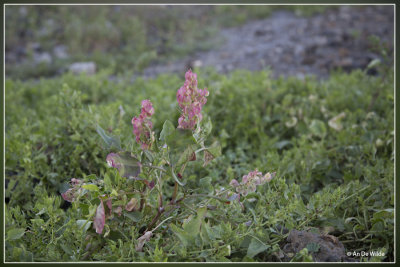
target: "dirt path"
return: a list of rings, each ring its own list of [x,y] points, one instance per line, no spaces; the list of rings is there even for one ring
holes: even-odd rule
[[[183,73],[187,68],[195,66],[213,66],[218,72],[227,73],[236,69],[247,69],[253,71],[268,68],[272,69],[274,77],[293,75],[301,78],[307,75],[315,75],[322,78],[327,77],[331,69],[341,68],[347,71],[358,68],[365,68],[372,59],[379,58],[378,54],[371,52],[369,39],[370,35],[376,35],[391,49],[393,49],[394,23],[394,6],[343,6],[311,17],[299,17],[288,11],[278,11],[273,13],[271,17],[263,20],[251,22],[239,27],[222,30],[219,35],[224,40],[222,45],[213,50],[197,53],[165,65],[154,65],[147,68],[142,72],[145,77],[153,77],[161,73],[168,73],[172,72]]]

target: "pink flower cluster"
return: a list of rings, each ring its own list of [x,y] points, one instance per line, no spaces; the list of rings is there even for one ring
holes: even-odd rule
[[[239,182],[235,179],[234,179],[229,183],[232,187],[236,188],[236,192],[237,192],[242,195],[245,196],[250,192],[255,192],[258,185],[261,185],[271,181],[275,176],[276,173],[267,173],[263,176],[261,172],[260,173],[257,169],[251,172],[250,172],[242,177],[242,181],[239,185]]]
[[[136,137],[136,141],[139,145],[140,144],[142,149],[147,149],[151,146],[152,142],[151,134],[151,130],[153,126],[152,122],[150,120],[151,117],[154,113],[154,109],[151,102],[148,100],[143,100],[141,104],[142,104],[141,113],[138,117],[132,117],[133,132]]]
[[[69,189],[65,192],[61,194],[64,200],[70,202],[71,202],[75,201],[77,196],[78,196],[81,189],[81,187],[82,181],[78,179],[74,178],[72,178],[71,181],[72,188]]]
[[[203,106],[207,101],[207,97],[209,93],[206,88],[202,89],[197,89],[197,75],[190,70],[188,70],[185,75],[185,80],[184,84],[177,92],[177,100],[182,112],[180,117],[178,121],[178,128],[185,129],[189,129],[193,130],[196,124],[202,120],[202,116],[201,111]]]

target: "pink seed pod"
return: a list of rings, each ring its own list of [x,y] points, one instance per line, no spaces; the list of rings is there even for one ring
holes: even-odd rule
[[[206,89],[197,89],[197,75],[190,70],[188,70],[185,75],[185,81],[183,86],[176,93],[178,104],[181,109],[181,115],[178,121],[178,128],[194,130],[196,124],[202,120],[202,113],[201,115],[202,108],[207,101],[206,97],[210,94]]]
[[[133,134],[135,135],[135,139],[138,144],[140,144],[142,149],[148,149],[150,148],[152,143],[153,143],[152,137],[152,133],[151,129],[153,128],[153,124],[150,120],[155,111],[150,100],[143,100],[142,103],[141,108],[141,112],[139,116],[140,117],[133,117],[131,122],[133,126]]]

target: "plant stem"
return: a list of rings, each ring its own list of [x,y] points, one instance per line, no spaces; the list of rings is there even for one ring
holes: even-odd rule
[[[157,216],[155,216],[149,225],[146,230],[146,232],[151,230],[155,223],[157,222],[161,215],[164,211],[163,209],[161,212],[159,208],[156,215]]]
[[[176,203],[175,202],[175,201],[177,194],[178,188],[178,184],[179,183],[175,182],[173,194],[170,202],[172,204]]]

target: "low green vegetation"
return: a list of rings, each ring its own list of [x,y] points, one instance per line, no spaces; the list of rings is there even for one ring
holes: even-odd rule
[[[120,146],[132,152],[141,150],[132,132],[131,118],[139,114],[141,101],[148,98],[156,109],[151,121],[158,140],[167,119],[176,127],[180,114],[175,94],[183,82],[184,76],[163,75],[147,80],[139,78],[132,82],[128,79],[112,83],[108,77],[115,71],[111,68],[102,70],[94,76],[65,74],[56,78],[24,81],[8,79],[5,84],[5,152],[6,158],[5,253],[6,261],[184,261],[226,261],[245,262],[280,261],[287,234],[283,229],[312,230],[337,236],[347,251],[381,251],[384,257],[354,257],[362,261],[394,261],[394,107],[393,70],[389,69],[386,76],[368,76],[364,71],[354,71],[349,74],[334,72],[328,80],[321,81],[308,77],[303,80],[293,78],[272,79],[267,71],[254,72],[236,71],[228,75],[221,75],[210,69],[196,70],[199,80],[199,88],[207,87],[210,94],[203,110],[213,123],[208,142],[219,141],[221,154],[204,167],[201,157],[188,163],[185,170],[185,184],[177,196],[190,196],[168,214],[163,213],[151,237],[144,234],[151,222],[157,205],[157,194],[149,195],[148,204],[142,210],[130,209],[109,215],[101,235],[96,232],[92,219],[100,203],[99,192],[111,195],[143,186],[122,176],[116,169],[108,166],[106,160],[107,154],[118,152],[103,140],[107,135],[119,141]],[[276,172],[275,177],[238,201],[223,201],[213,196],[228,188],[232,179],[238,179],[256,169],[263,173]],[[97,186],[85,186],[90,200],[71,203],[63,200],[61,194],[69,188],[72,177]],[[174,178],[166,176],[162,198],[169,199],[174,189]],[[313,257],[304,249],[293,257],[293,261],[309,261]],[[134,193],[118,200],[120,205],[128,205]]]

